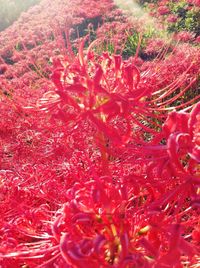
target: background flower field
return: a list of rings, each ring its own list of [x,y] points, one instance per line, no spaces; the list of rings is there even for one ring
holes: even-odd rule
[[[0,267],[5,268],[17,267],[22,268],[36,267],[51,268],[114,267],[118,268],[147,267],[159,268],[172,267],[200,267],[200,123],[200,54],[199,23],[200,5],[198,0],[178,1],[169,0],[155,1],[134,1],[90,0],[40,0],[23,13],[27,6],[21,6],[15,16],[9,22],[10,26],[0,32],[0,211]],[[18,5],[16,1],[9,1],[3,8],[11,13],[10,4]],[[18,19],[11,23],[18,15]]]

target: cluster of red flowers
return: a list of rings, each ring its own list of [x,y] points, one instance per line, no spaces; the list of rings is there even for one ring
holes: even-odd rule
[[[139,68],[137,55],[124,60],[121,55],[111,54],[107,52],[99,53],[99,47],[105,39],[101,34],[112,25],[118,25],[119,18],[124,18],[123,24],[130,25],[110,0],[100,1],[55,1],[43,0],[40,5],[34,7],[22,16],[16,23],[1,34],[0,39],[5,41],[1,48],[0,83],[0,110],[2,115],[0,122],[0,202],[0,268],[19,267],[24,268],[33,267],[54,268],[114,267],[118,268],[145,267],[198,267],[200,246],[200,223],[199,216],[200,194],[200,96],[198,91],[199,81],[200,53],[198,49],[187,44],[178,45],[168,54],[169,47],[164,47],[154,60],[143,62]],[[79,40],[78,53],[74,52],[77,48],[70,40],[75,33],[75,29],[86,21],[90,23],[92,18],[101,18],[100,23],[106,22],[97,31],[100,38],[88,44],[94,29],[89,25],[89,34]],[[14,35],[20,24],[23,28],[19,35]],[[105,14],[105,8],[111,11],[110,16]],[[14,36],[12,43],[7,37]],[[65,29],[66,23],[72,31]],[[112,16],[117,18],[114,24]],[[30,32],[25,31],[26,26]]]

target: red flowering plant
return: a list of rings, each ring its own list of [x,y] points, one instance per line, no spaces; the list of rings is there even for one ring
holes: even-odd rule
[[[196,262],[196,255],[199,247],[198,236],[198,220],[199,185],[198,176],[198,128],[191,127],[198,124],[199,105],[195,106],[190,114],[174,112],[170,114],[163,127],[160,122],[166,119],[169,105],[179,98],[196,80],[196,65],[187,64],[174,67],[169,58],[165,62],[157,61],[144,65],[142,74],[134,64],[134,57],[124,62],[119,55],[110,55],[106,53],[100,56],[95,54],[91,49],[94,43],[89,48],[85,56],[83,48],[85,39],[82,41],[78,56],[74,55],[69,47],[69,53],[61,57],[53,58],[52,90],[46,92],[38,102],[38,107],[53,116],[46,128],[50,134],[41,131],[38,124],[33,125],[33,131],[18,133],[20,143],[32,139],[31,145],[32,149],[36,146],[37,157],[44,157],[48,164],[55,165],[54,171],[34,158],[35,170],[27,165],[25,170],[18,167],[20,177],[16,175],[17,165],[14,172],[6,173],[7,184],[2,176],[2,185],[4,217],[1,227],[2,237],[1,256],[4,267],[26,264],[33,267],[50,267],[54,265],[61,267],[81,267],[87,265],[106,267],[112,265],[116,267],[129,267],[133,266],[158,267],[170,265],[181,265],[188,262],[192,264]],[[167,84],[162,75],[167,73],[166,64],[178,73],[185,68],[185,73],[173,81],[175,73],[168,74],[169,87],[158,90],[158,88]],[[169,95],[182,86],[186,89],[176,96]],[[43,146],[40,141],[42,133],[47,140]],[[186,152],[192,160],[184,159]],[[13,204],[18,204],[18,208],[13,211]],[[6,189],[12,189],[6,198]],[[183,103],[182,108],[187,107],[189,103]],[[24,153],[28,157],[26,150],[22,153],[22,162]],[[156,68],[160,68],[160,73],[156,73]],[[167,140],[166,144],[162,143],[163,138]],[[28,199],[25,205],[23,199]],[[187,121],[184,126],[180,124]],[[60,159],[56,162],[55,157]],[[59,144],[64,142],[65,146]],[[34,130],[38,128],[38,133]]]
[[[23,206],[10,224],[9,235],[3,237],[5,247],[1,248],[1,255],[4,265],[16,263],[42,267],[83,267],[88,266],[113,267],[161,267],[180,266],[188,263],[192,265],[197,261],[196,257],[199,247],[198,237],[199,155],[198,124],[199,112],[199,103],[194,107],[190,114],[183,112],[173,112],[167,117],[168,105],[180,97],[169,95],[183,85],[185,89],[180,96],[194,83],[194,79],[182,81],[183,75],[173,82],[173,75],[167,79],[172,84],[165,90],[157,90],[157,87],[166,83],[160,75],[156,75],[155,68],[160,68],[162,73],[167,62],[155,62],[141,73],[134,64],[134,59],[123,61],[120,55],[96,55],[91,49],[94,43],[90,46],[85,54],[83,48],[85,40],[83,40],[77,56],[73,54],[69,47],[69,53],[61,57],[53,58],[53,69],[52,80],[56,88],[45,93],[37,104],[40,109],[53,115],[49,127],[53,130],[57,119],[62,130],[64,137],[69,139],[68,145],[70,149],[58,149],[53,152],[51,159],[56,167],[54,175],[51,170],[36,182],[32,181],[37,175],[30,180],[33,189],[29,189],[27,197],[32,207],[34,202],[31,195],[39,201],[37,207],[22,213]],[[65,163],[68,171],[64,173],[55,161],[54,156],[60,156],[62,161],[66,161],[61,154],[62,150],[72,155]],[[192,76],[191,66],[185,70],[184,77]],[[15,243],[8,247],[9,237],[15,237]],[[50,207],[43,208],[44,200],[48,200]],[[48,188],[57,189],[57,198],[52,189],[49,193]],[[163,128],[159,120],[165,121]],[[35,221],[31,218],[36,212]],[[181,107],[187,107],[187,102]],[[9,214],[4,220],[9,220]]]
[[[80,47],[79,56],[71,62],[70,57],[64,58],[63,60],[59,59],[54,60],[54,72],[52,76],[52,80],[57,88],[55,92],[47,92],[38,104],[43,110],[49,109],[56,110],[58,116],[66,122],[74,122],[74,126],[78,126],[81,121],[87,119],[101,132],[106,134],[108,138],[117,143],[121,142],[122,147],[124,142],[129,140],[131,126],[129,123],[130,112],[132,104],[140,103],[140,99],[143,97],[145,89],[142,85],[138,86],[140,79],[140,73],[133,63],[129,62],[122,62],[121,56],[117,56],[110,57],[106,52],[101,56],[95,56],[88,48],[87,59],[83,55],[83,41]],[[117,127],[115,121],[123,123],[123,129]]]
[[[193,109],[190,114],[182,112],[174,112],[170,113],[167,119],[163,128],[167,135],[168,141],[167,139],[168,145],[168,152],[174,163],[176,167],[178,173],[178,169],[182,171],[186,171],[194,175],[198,175],[199,170],[197,164],[200,160],[199,133],[198,135],[199,115],[200,106],[198,103]]]
[[[0,210],[2,214],[0,222],[0,264],[3,268],[16,267],[116,267],[198,267],[198,253],[200,249],[199,192],[199,94],[193,95],[198,86],[199,51],[189,46],[176,46],[171,56],[167,52],[168,46],[163,45],[163,49],[153,61],[143,63],[139,70],[137,66],[137,55],[124,61],[120,55],[105,53],[101,55],[94,52],[99,40],[93,42],[85,52],[84,47],[87,37],[81,41],[78,55],[73,53],[69,40],[66,40],[68,49],[66,53],[62,46],[64,42],[60,39],[59,55],[53,52],[52,63],[48,69],[51,82],[46,76],[37,80],[38,74],[31,78],[24,69],[24,76],[19,76],[20,70],[9,82],[2,73],[1,84],[1,133]],[[41,59],[45,49],[31,48],[33,58]],[[41,95],[36,108],[21,107],[33,102]],[[50,53],[55,44],[48,47]],[[28,90],[34,85],[34,90]],[[21,67],[25,66],[22,61]]]

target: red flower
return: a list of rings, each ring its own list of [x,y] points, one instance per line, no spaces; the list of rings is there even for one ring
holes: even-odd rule
[[[173,15],[169,15],[167,18],[167,21],[171,23],[173,23],[177,22],[178,18],[177,16],[172,14]]]
[[[52,76],[52,80],[56,87],[55,93],[51,92],[45,93],[44,97],[38,102],[40,108],[47,110],[57,107],[57,113],[66,121],[71,120],[78,124],[82,120],[90,120],[99,131],[104,133],[111,140],[117,144],[121,143],[122,144],[129,140],[130,130],[129,120],[128,119],[132,110],[135,105],[143,106],[142,102],[140,101],[145,95],[151,93],[144,87],[140,88],[140,73],[136,66],[132,62],[124,61],[123,63],[121,56],[116,56],[110,57],[106,52],[100,57],[95,58],[96,56],[92,55],[88,49],[87,58],[83,54],[84,40],[80,47],[78,57],[74,57],[73,61],[67,58],[62,60],[58,59],[54,60],[54,71]],[[127,130],[124,134],[120,136],[118,130],[111,126],[116,118],[116,116],[122,117],[127,123]],[[69,114],[62,112],[67,109],[73,111]]]
[[[158,13],[161,15],[165,15],[170,13],[170,11],[168,7],[166,6],[161,6],[159,7],[158,8]]]
[[[6,64],[1,64],[0,67],[0,75],[5,73],[7,69],[8,69]]]
[[[178,40],[185,42],[186,42],[194,40],[194,34],[190,32],[184,31],[180,32],[179,33],[175,35],[175,39]]]
[[[164,130],[167,135],[167,140],[168,152],[171,159],[173,164],[175,164],[177,171],[180,170],[185,171],[190,173],[190,172],[194,175],[198,175],[198,169],[197,167],[200,162],[200,147],[198,129],[200,113],[200,103],[195,105],[190,114],[179,112],[180,113],[174,112],[170,113],[164,125]],[[196,165],[193,163],[196,162]]]

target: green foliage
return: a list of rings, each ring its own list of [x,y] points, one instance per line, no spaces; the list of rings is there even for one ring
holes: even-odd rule
[[[174,1],[169,2],[169,7],[172,13],[173,13],[180,16],[184,16],[184,15],[186,12],[187,5],[188,5],[186,1],[182,0],[184,1],[172,2]]]
[[[198,9],[192,8],[194,9],[189,10],[187,13],[185,20],[185,26],[186,30],[195,32],[198,36],[200,33],[200,13]]]
[[[173,11],[175,15],[178,15],[178,19],[176,23],[173,23],[167,27],[170,32],[179,32],[184,30],[186,31],[190,31],[196,33],[198,36],[200,33],[200,11],[199,13],[198,9],[194,8],[190,10],[187,10],[183,8],[179,9],[177,7],[173,9],[175,11]],[[175,12],[176,10],[177,12],[177,13]]]
[[[138,0],[138,3],[141,5],[146,5],[148,3],[156,3],[159,1],[157,0]]]
[[[113,54],[113,53],[117,54],[117,51],[115,51],[115,45],[111,42],[109,40],[109,42],[105,40],[106,41],[104,41],[99,44],[94,49],[95,52],[100,55],[101,54],[103,53],[101,52],[108,52],[109,54]]]
[[[17,43],[15,47],[16,50],[19,51],[23,50],[23,47],[21,43]]]
[[[195,7],[189,8],[189,4],[184,0],[183,1],[173,2],[174,1],[169,2],[169,7],[171,11],[171,13],[177,16],[178,16],[178,18],[177,22],[172,24],[168,26],[168,30],[170,31],[177,32],[185,30],[187,31],[191,31],[199,35],[200,23],[200,14],[199,9]]]
[[[166,28],[169,32],[173,32],[188,31],[195,33],[197,37],[198,36],[200,35],[200,9],[194,5],[189,3],[185,0],[176,1],[172,0],[170,0],[166,2],[166,7],[169,8],[170,13],[169,16],[174,14],[177,18],[177,22],[170,22],[166,19],[168,19],[168,15],[166,16],[160,16],[161,20],[164,20],[166,24]],[[158,0],[140,0],[138,1],[142,4],[146,11],[152,10],[155,11],[159,6],[160,1]],[[151,4],[151,3],[155,4],[154,6],[150,8],[149,4]]]
[[[147,44],[148,40],[149,39],[155,36],[155,37],[162,33],[156,32],[156,29],[151,26],[150,25],[142,35],[138,32],[137,31],[133,31],[133,33],[129,35],[128,34],[127,40],[125,44],[125,47],[123,51],[123,56],[126,58],[135,55],[140,39],[141,37],[141,41],[139,49],[139,54],[143,53],[142,52],[142,50],[144,50]]]
[[[133,34],[128,36],[125,46],[123,53],[123,56],[128,56],[126,57],[134,55],[136,52],[137,47],[139,42],[140,37],[138,32],[134,32]],[[142,38],[140,49],[142,49],[144,47],[145,43],[144,38]]]

